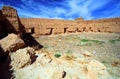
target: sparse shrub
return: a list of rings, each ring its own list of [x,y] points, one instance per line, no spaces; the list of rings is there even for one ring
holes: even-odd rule
[[[81,39],[80,44],[77,45],[80,46],[90,46],[94,44],[102,44],[106,42],[97,40],[86,39]]]
[[[112,44],[115,44],[115,42],[120,41],[120,39],[116,39],[112,40],[110,40],[108,41]]]
[[[102,62],[103,63],[107,63],[104,59]]]
[[[56,53],[54,56],[57,58],[59,58],[61,55],[62,54]]]
[[[86,39],[82,39],[81,42],[89,42],[91,40]]]
[[[65,56],[65,59],[70,60],[72,60],[76,59],[76,57],[72,55],[70,55],[72,56],[69,55]]]

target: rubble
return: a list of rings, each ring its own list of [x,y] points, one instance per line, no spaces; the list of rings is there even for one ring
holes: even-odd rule
[[[11,53],[10,58],[11,56],[11,62],[12,60],[11,65],[13,68],[14,69],[15,69],[18,68],[16,69],[22,68],[26,66],[31,64],[31,62],[32,64],[35,57],[34,53],[35,55],[34,50],[34,49],[29,47],[25,47],[27,48],[17,50],[16,52]]]
[[[25,44],[23,40],[18,36],[14,34],[9,34],[9,35],[2,39],[0,41],[1,49],[2,47],[3,51],[7,53],[10,52],[18,50],[20,48],[26,47],[25,46]]]

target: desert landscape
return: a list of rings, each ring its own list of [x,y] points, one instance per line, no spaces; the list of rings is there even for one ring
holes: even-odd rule
[[[120,74],[120,18],[98,19],[100,20],[85,20],[82,18],[78,18],[73,21],[74,20],[62,20],[54,19],[32,18],[19,18],[18,13],[17,15],[17,10],[9,6],[3,6],[2,10],[0,10],[0,79],[119,79],[120,77],[119,72]]]

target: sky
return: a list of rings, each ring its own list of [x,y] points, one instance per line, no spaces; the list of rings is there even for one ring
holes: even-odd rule
[[[5,5],[15,7],[13,8],[17,9],[19,17],[34,18],[44,18],[57,19],[74,20],[75,18],[79,18],[81,17],[85,19],[85,20],[100,19],[105,18],[109,18],[120,17],[120,0],[0,0],[0,9],[2,9],[2,6]]]

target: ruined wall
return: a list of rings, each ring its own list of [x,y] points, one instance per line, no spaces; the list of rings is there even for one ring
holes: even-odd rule
[[[22,24],[25,26],[26,30],[29,29],[29,32],[31,32],[31,28],[35,28],[34,29],[35,34],[42,35],[57,34],[65,33],[80,32],[90,32],[88,31],[93,32],[116,32],[116,33],[120,32],[120,18],[111,18],[107,19],[93,20],[83,20],[82,18],[78,18],[74,20],[76,21],[67,20],[49,19],[33,18],[20,18]]]
[[[22,27],[20,27],[19,16],[18,18],[17,10],[9,6],[3,6],[2,11],[2,13],[4,17],[9,23],[8,25],[7,25],[10,32],[19,33],[21,32]]]
[[[20,33],[24,31],[24,27],[27,33],[33,33],[37,35],[44,35],[57,34],[66,33],[83,32],[111,32],[120,33],[120,18],[111,18],[107,19],[91,20],[85,20],[82,18],[76,18],[74,21],[70,20],[65,20],[51,19],[35,18],[19,18],[17,14],[17,10],[16,10],[13,8],[8,6],[4,6],[0,12],[0,33],[3,34],[4,34],[5,31],[17,33]],[[5,29],[4,30],[4,31],[1,30]]]
[[[117,32],[115,33],[120,32],[120,18],[108,18],[110,19],[106,19],[94,20],[90,20],[82,22],[81,25],[87,26],[85,27],[86,29],[86,31],[90,31],[90,30],[94,32]],[[88,25],[83,25],[86,24]]]
[[[24,29],[24,28],[21,23],[18,16],[17,11],[17,10],[9,6],[4,6],[3,6],[1,11],[0,9],[0,39],[6,36],[7,36],[8,33],[12,33],[19,34],[21,36]]]
[[[47,35],[52,34],[56,34],[68,32],[63,29],[68,29],[66,28],[71,27],[76,23],[74,21],[66,20],[62,20],[48,19],[34,18],[20,18],[21,22],[23,25],[24,27],[25,25],[26,30],[29,32],[33,31],[32,30],[30,31],[30,28],[34,28],[34,30],[35,34],[39,34],[42,35],[46,34]]]

